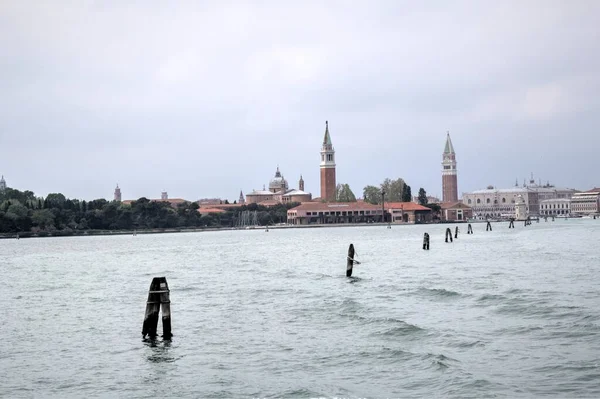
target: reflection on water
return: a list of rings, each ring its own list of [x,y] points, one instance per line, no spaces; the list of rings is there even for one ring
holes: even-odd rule
[[[144,344],[147,349],[147,360],[152,363],[171,363],[177,360],[175,356],[170,353],[172,348],[172,340],[147,339],[149,338],[143,340]]]

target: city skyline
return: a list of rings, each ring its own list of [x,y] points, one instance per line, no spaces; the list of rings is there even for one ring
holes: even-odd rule
[[[10,62],[0,65],[2,117],[0,121],[0,142],[4,150],[0,168],[10,187],[31,190],[42,197],[54,191],[79,199],[110,198],[118,181],[124,198],[155,197],[164,189],[172,197],[237,199],[240,190],[260,189],[277,164],[304,177],[307,192],[320,193],[319,157],[324,121],[328,119],[335,143],[337,183],[348,183],[358,198],[366,185],[377,185],[387,178],[404,178],[414,191],[424,187],[429,195],[442,197],[439,159],[447,130],[458,152],[458,195],[492,185],[505,188],[533,173],[544,182],[582,190],[600,185],[595,175],[595,148],[599,147],[600,101],[595,94],[600,84],[599,30],[595,27],[600,5],[592,1],[569,3],[550,1],[541,6],[535,2],[427,4],[396,2],[359,3],[351,9],[338,2],[291,4],[272,2],[168,6],[161,3],[131,4],[82,2],[28,6],[26,2],[8,2],[0,9],[2,48]]]

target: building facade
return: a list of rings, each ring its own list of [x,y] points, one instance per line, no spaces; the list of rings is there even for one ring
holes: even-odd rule
[[[455,202],[448,202],[440,204],[440,220],[446,222],[461,221],[465,221],[473,218],[473,209],[469,206],[459,201]]]
[[[512,218],[515,214],[515,205],[517,196],[521,196],[526,206],[526,212],[530,215],[539,215],[539,195],[537,191],[529,188],[516,187],[509,189],[497,189],[492,186],[488,186],[485,190],[477,190],[470,193],[463,193],[463,203],[472,208],[473,217],[478,219],[497,218]]]
[[[381,206],[358,201],[359,202],[340,203],[307,202],[287,211],[287,223],[294,225],[325,224],[354,223],[366,223],[379,222],[382,220],[383,210]]]
[[[528,214],[527,205],[522,195],[517,195],[515,199],[515,212],[514,216],[515,220],[522,221],[527,219],[528,218]]]
[[[328,128],[328,123],[326,120],[326,128],[321,151],[320,174],[321,200],[328,201],[335,201],[336,191],[336,175],[335,152]]]
[[[303,191],[304,185],[304,181],[301,175],[299,182],[299,189],[289,189],[287,181],[281,173],[278,166],[275,175],[270,181],[268,191],[264,185],[262,190],[254,190],[250,193],[246,195],[245,203],[250,204],[254,203],[259,204],[269,202],[285,203],[300,202],[307,202],[312,200],[312,194]]]
[[[432,211],[431,209],[412,202],[385,202],[386,220],[393,224],[404,223],[425,223],[432,220]]]
[[[117,185],[114,191],[114,201],[121,202],[122,198],[121,191],[118,184]]]
[[[571,215],[571,198],[556,198],[554,199],[548,199],[540,201],[540,215],[544,216],[557,215]]]
[[[571,199],[571,209],[572,213],[582,215],[586,215],[595,214],[599,213],[600,205],[600,188],[595,188],[585,192],[575,193]]]
[[[453,147],[449,133],[448,133],[443,155],[442,170],[442,202],[458,202],[457,170],[456,154]]]

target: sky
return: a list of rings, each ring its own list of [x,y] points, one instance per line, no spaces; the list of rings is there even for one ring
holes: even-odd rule
[[[163,189],[173,198],[197,199],[215,197],[231,200],[269,183],[278,167],[294,189],[301,174],[307,190],[319,197],[319,161],[326,119],[336,153],[337,183],[348,183],[358,198],[366,185],[377,185],[387,178],[404,178],[415,194],[421,186],[431,195],[441,196],[441,160],[448,130],[457,154],[459,193],[494,186],[507,188],[530,177],[559,186],[585,190],[600,185],[597,163],[600,140],[600,2],[596,1],[366,1],[166,1],[88,0],[58,1],[0,0],[0,171],[9,186],[44,196],[57,191],[75,199],[111,198],[118,182],[124,199],[159,198]]]

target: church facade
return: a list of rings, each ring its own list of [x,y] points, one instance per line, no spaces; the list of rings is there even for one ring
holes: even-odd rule
[[[265,203],[270,204],[273,202],[281,203],[304,202],[308,202],[312,200],[312,194],[304,191],[304,181],[301,175],[298,184],[298,189],[290,189],[287,181],[281,173],[278,166],[274,177],[270,180],[268,189],[268,191],[264,185],[262,190],[254,190],[250,193],[246,195],[244,203],[249,204],[255,203],[258,204]],[[240,202],[242,199],[244,194],[240,193]]]

